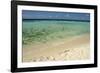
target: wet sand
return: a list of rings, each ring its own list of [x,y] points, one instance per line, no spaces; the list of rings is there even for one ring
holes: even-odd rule
[[[60,61],[65,60],[63,61],[67,60],[65,61],[70,60],[78,60],[89,59],[90,55],[90,38],[89,34],[87,34],[78,36],[68,39],[62,39],[58,41],[49,42],[44,44],[43,43],[41,44],[34,44],[23,48],[23,62],[31,62],[46,61]]]

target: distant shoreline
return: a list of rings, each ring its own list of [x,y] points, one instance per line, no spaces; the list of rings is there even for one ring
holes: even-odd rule
[[[56,21],[72,21],[85,22],[90,22],[90,20],[76,20],[64,19],[22,19],[22,21],[37,21],[37,20],[41,21],[45,20],[46,21],[50,20],[51,21],[55,20]]]

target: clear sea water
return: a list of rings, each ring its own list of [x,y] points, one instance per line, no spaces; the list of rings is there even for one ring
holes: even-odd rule
[[[46,42],[50,40],[55,40],[65,38],[76,36],[84,34],[89,34],[90,32],[90,22],[80,21],[70,21],[56,20],[23,20],[22,29],[23,33],[22,31],[23,37],[22,36],[23,40],[23,44],[28,44],[34,42]]]

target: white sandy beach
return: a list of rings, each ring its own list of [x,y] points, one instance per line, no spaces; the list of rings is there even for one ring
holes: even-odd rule
[[[45,61],[54,61],[67,60],[65,61],[70,60],[78,60],[89,59],[90,55],[90,38],[89,34],[87,34],[78,36],[68,39],[64,39],[57,41],[50,42],[43,44],[34,45],[34,44],[23,48],[23,62],[30,62]]]

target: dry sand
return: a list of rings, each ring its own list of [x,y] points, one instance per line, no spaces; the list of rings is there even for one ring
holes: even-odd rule
[[[63,39],[58,41],[45,43],[46,44],[32,45],[28,46],[24,48],[23,49],[23,62],[30,62],[45,61],[55,61],[70,60],[78,60],[89,59],[90,55],[90,36],[88,34],[84,34],[86,35],[77,36],[73,38],[67,39]]]

